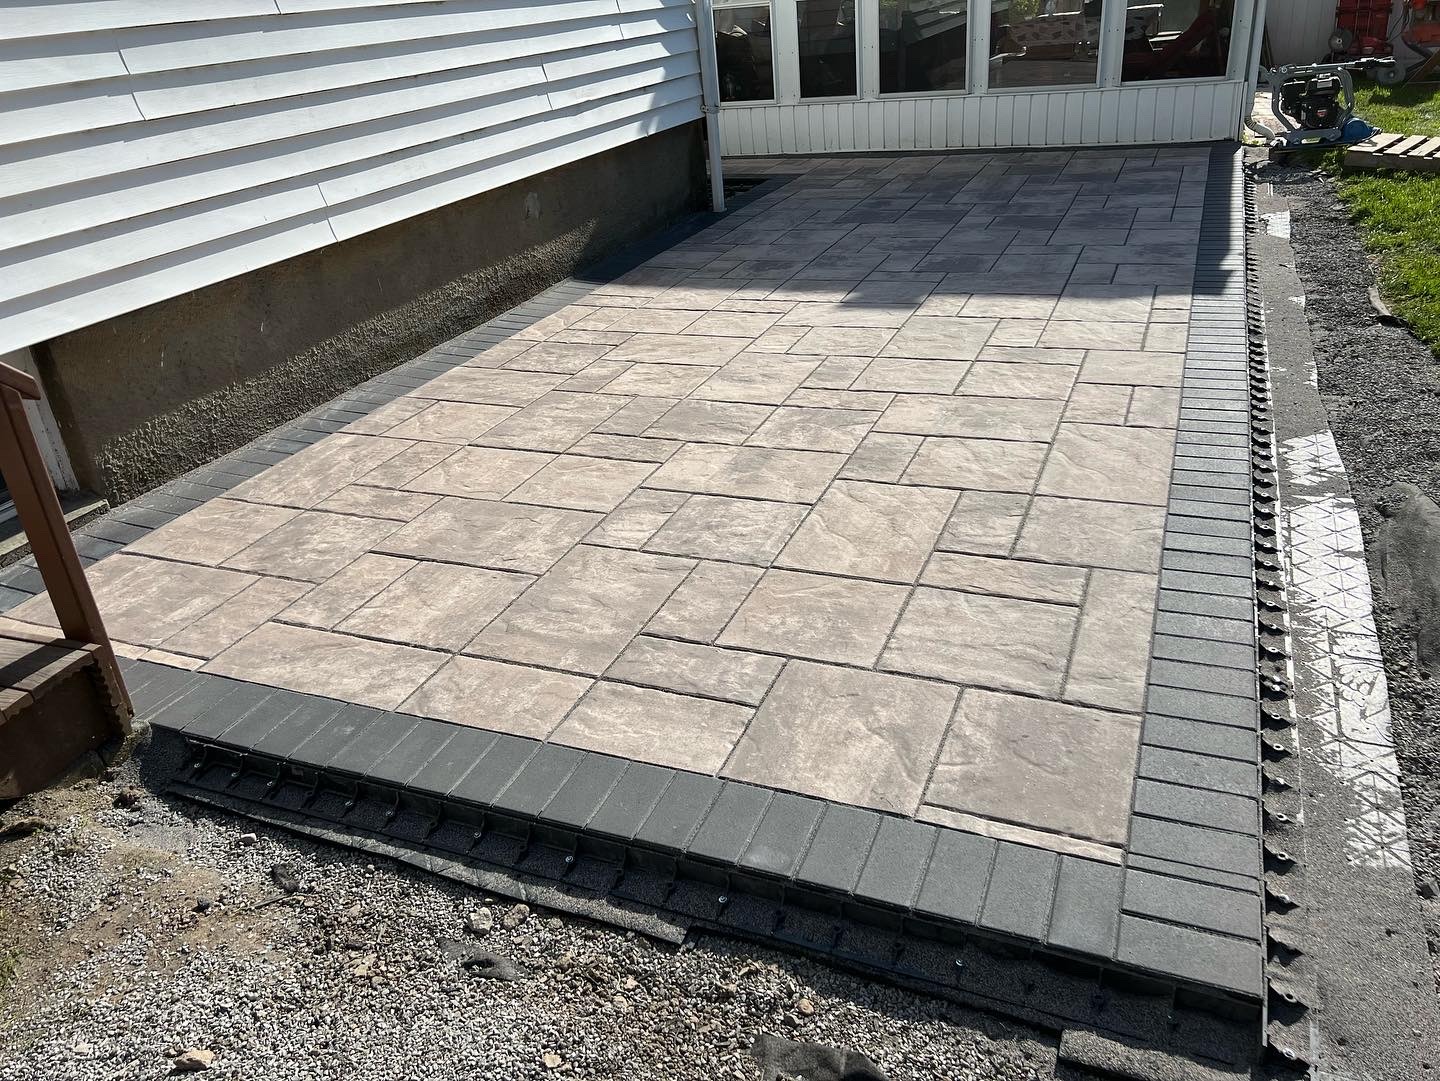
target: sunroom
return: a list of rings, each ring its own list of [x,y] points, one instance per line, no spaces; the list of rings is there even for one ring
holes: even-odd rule
[[[723,153],[735,156],[978,147],[1116,145],[1214,140],[1235,137],[1247,102],[1263,25],[1265,0],[714,0]]]

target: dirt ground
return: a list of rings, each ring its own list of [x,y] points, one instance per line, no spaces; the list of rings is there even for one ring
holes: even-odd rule
[[[1411,483],[1432,500],[1440,499],[1440,360],[1404,328],[1377,319],[1369,296],[1375,277],[1355,230],[1337,199],[1331,179],[1313,166],[1263,166],[1256,178],[1291,201],[1291,234],[1318,371],[1318,388],[1352,486],[1364,532],[1382,652],[1388,680],[1394,732],[1418,888],[1424,897],[1440,879],[1440,670],[1427,670],[1417,656],[1416,642],[1423,630],[1407,590],[1386,579],[1377,553],[1387,529],[1385,513],[1397,482]],[[1440,907],[1432,900],[1423,905],[1433,961],[1440,946]]]
[[[816,962],[719,938],[699,938],[678,948],[629,932],[521,907],[419,872],[292,836],[155,793],[132,762],[113,776],[57,789],[0,812],[0,1081],[155,1078],[171,1074],[185,1051],[212,1076],[263,1079],[626,1078],[755,1079],[763,1074],[749,1048],[763,1034],[863,1053],[890,1079],[1023,1081],[1054,1076],[1057,1044],[1050,1034],[834,971]]]

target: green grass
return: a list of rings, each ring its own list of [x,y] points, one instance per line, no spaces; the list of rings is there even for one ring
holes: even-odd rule
[[[1361,230],[1366,249],[1375,257],[1380,290],[1390,308],[1409,322],[1418,336],[1440,355],[1440,174],[1359,170],[1342,172],[1337,180],[1340,198]],[[1362,82],[1356,86],[1357,115],[1389,132],[1411,135],[1440,136],[1440,87],[1435,84],[1389,87]]]

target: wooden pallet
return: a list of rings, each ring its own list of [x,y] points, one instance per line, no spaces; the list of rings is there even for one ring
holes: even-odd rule
[[[1351,168],[1374,168],[1431,172],[1440,172],[1440,137],[1412,136],[1383,133],[1349,148],[1345,156],[1345,166]]]

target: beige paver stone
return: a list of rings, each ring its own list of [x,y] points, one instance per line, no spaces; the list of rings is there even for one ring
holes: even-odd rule
[[[469,443],[515,412],[515,407],[476,404],[468,402],[434,401],[425,410],[391,428],[388,434],[392,437],[465,445]]]
[[[648,307],[625,312],[608,325],[609,330],[634,333],[674,334],[685,330],[698,318],[695,310]]]
[[[255,502],[302,508],[311,508],[343,487],[358,480],[411,445],[408,441],[384,437],[339,433],[328,437],[231,490],[231,497]]]
[[[1032,503],[1015,548],[1016,556],[1052,562],[1091,567],[1154,572],[1159,569],[1165,511],[1163,507],[1044,497],[1037,497]]]
[[[594,434],[609,434],[639,436],[679,401],[675,398],[665,397],[638,397],[631,400],[595,428]]]
[[[1040,494],[1161,505],[1167,503],[1174,442],[1173,432],[1161,429],[1081,424],[1063,424],[1051,449],[1037,489]]]
[[[1150,350],[1184,352],[1188,345],[1188,324],[1179,322],[1172,323],[1152,322],[1147,329],[1144,341],[1144,348]]]
[[[965,317],[1007,319],[1047,319],[1056,307],[1057,297],[1049,295],[1004,294],[980,294],[967,297],[960,310]]]
[[[594,362],[565,380],[557,389],[561,391],[591,393],[603,390],[607,393],[615,393],[607,389],[612,382],[635,366],[629,362],[602,360]]]
[[[1029,441],[1048,441],[1054,436],[1064,402],[1036,399],[955,397],[916,394],[898,396],[876,424],[876,430],[910,434]]]
[[[907,595],[906,587],[781,570],[770,570],[759,582],[716,642],[721,645],[866,666],[874,663]]]
[[[1046,321],[1042,319],[1001,319],[987,343],[991,345],[1036,346],[1046,325]]]
[[[317,505],[317,510],[399,521],[409,521],[438,501],[437,495],[413,493],[365,485],[351,485],[341,489]]]
[[[1108,844],[1123,845],[1127,833],[1139,723],[1137,717],[967,688],[963,695],[925,795],[926,803]]]
[[[464,363],[468,366],[490,368],[502,367],[504,363],[529,347],[533,340],[539,340],[539,337],[528,339],[520,332],[508,339],[486,348]]]
[[[485,445],[544,451],[564,451],[623,406],[625,399],[612,395],[555,391],[548,394],[488,430],[480,439]]]
[[[960,494],[955,507],[937,543],[937,549],[998,556],[1008,555],[1020,532],[1030,500],[1027,495],[978,491],[965,491]]]
[[[442,400],[517,407],[527,406],[551,391],[566,379],[564,374],[527,372],[461,366],[441,375],[412,392],[412,396]]]
[[[341,632],[386,639],[429,648],[457,651],[534,581],[530,576],[448,564],[422,562],[412,566],[407,572],[364,603],[334,628]]]
[[[1179,387],[1183,376],[1184,354],[1140,351],[1091,350],[1081,368],[1079,378],[1081,383],[1114,384],[1128,386]]]
[[[1132,388],[1125,386],[1096,384],[1080,382],[1074,388],[1062,418],[1065,423],[1124,424],[1128,416]]]
[[[645,363],[690,364],[709,366],[721,366],[743,350],[748,343],[741,337],[641,333],[634,336],[608,353],[608,359]]]
[[[1126,421],[1129,425],[1175,429],[1178,425],[1180,406],[1180,390],[1176,388],[1152,387],[1135,387]]]
[[[642,636],[633,640],[605,674],[608,679],[753,706],[759,705],[785,663],[781,658],[662,638]]]
[[[1059,695],[1073,636],[1076,610],[1071,607],[922,587],[916,590],[880,660],[879,668],[980,686],[1021,691],[1054,697]]]
[[[691,395],[695,398],[722,401],[774,404],[782,402],[804,382],[821,362],[822,357],[748,352],[738,356],[712,375]]]
[[[827,358],[816,367],[806,379],[802,387],[816,389],[844,389],[849,387],[871,362],[871,358],[863,357],[832,356]]]
[[[642,489],[634,492],[628,497],[585,537],[586,543],[629,549],[640,549],[691,496],[687,494],[657,490]]]
[[[379,642],[323,630],[267,622],[203,666],[205,671],[383,709],[395,709],[447,659],[445,654],[396,644]]]
[[[1077,321],[1051,320],[1041,336],[1039,344],[1043,347],[1056,348],[1138,350],[1143,349],[1146,324],[1116,321]]]
[[[320,582],[328,578],[378,543],[398,527],[395,521],[307,510],[226,560],[224,565],[231,568],[276,576]]]
[[[159,556],[170,559],[216,566],[295,517],[297,510],[216,498],[155,530],[129,546],[127,550],[130,554]]]
[[[645,481],[647,487],[793,502],[814,502],[844,464],[845,455],[833,453],[689,444],[680,451]]]
[[[889,356],[969,361],[976,358],[996,328],[996,319],[937,316],[914,316],[884,345],[883,354]]]
[[[835,327],[827,326],[816,326],[807,331],[790,347],[790,353],[823,356],[833,355],[876,356],[896,334],[894,330],[882,327],[850,326]]]
[[[555,459],[553,454],[488,447],[466,447],[458,450],[433,467],[405,483],[404,487],[411,491],[480,499],[498,499],[504,497]]]
[[[873,360],[864,371],[849,387],[855,390],[873,390],[912,393],[948,394],[954,392],[969,369],[969,362],[890,357],[878,357]]]
[[[467,652],[524,663],[532,663],[588,674],[599,674],[607,668],[686,577],[694,564],[690,560],[608,548],[584,546],[575,549],[497,618],[467,646]]]
[[[854,451],[879,415],[879,411],[831,409],[781,405],[748,439],[748,445],[790,449],[845,452]]]
[[[403,396],[379,406],[363,417],[346,425],[343,431],[348,434],[361,434],[378,435],[386,433],[390,428],[429,407],[431,403],[428,399],[421,399]]]
[[[1069,321],[1102,321],[1109,320],[1142,323],[1148,320],[1154,297],[1153,286],[1087,284],[1068,287],[1055,307],[1052,319]]]
[[[645,436],[708,443],[741,444],[772,414],[773,408],[769,406],[742,404],[731,402],[689,400],[678,403],[645,431]]]
[[[434,466],[457,452],[457,447],[447,444],[417,442],[407,447],[377,466],[367,471],[357,482],[373,486],[393,488],[402,487]],[[332,498],[335,492],[325,498]],[[337,493],[344,489],[335,489]]]
[[[969,592],[1029,600],[1079,605],[1085,593],[1087,573],[1084,569],[1018,560],[939,551],[932,555],[920,579],[921,584]]]
[[[850,457],[839,475],[843,479],[895,482],[899,481],[910,461],[923,442],[923,437],[871,432],[867,434]]]
[[[358,608],[417,565],[413,560],[366,553],[279,612],[279,621],[302,624],[322,629],[333,629]]]
[[[1048,444],[989,439],[926,438],[905,470],[903,479],[907,483],[990,491],[1031,492],[1039,475],[1048,449]]]
[[[874,328],[896,330],[914,313],[915,306],[891,306],[848,304],[843,301],[815,302],[799,302],[777,321],[782,325],[824,328]]]
[[[672,515],[645,545],[645,550],[699,558],[768,565],[780,551],[805,516],[806,510],[802,505],[752,499],[737,499],[718,496],[694,495]]]
[[[736,779],[904,815],[913,815],[956,701],[957,689],[932,682],[792,660],[740,741],[723,773]]]
[[[645,627],[648,633],[707,643],[714,642],[762,576],[763,571],[757,567],[721,562],[700,562]]]
[[[719,369],[715,367],[684,364],[636,363],[602,385],[604,390],[608,394],[637,395],[667,398],[678,398],[689,394]]]
[[[724,279],[709,279],[697,282],[692,281],[673,286],[657,295],[651,303],[675,309],[687,308],[698,312],[710,310],[742,289],[744,282]]]
[[[570,455],[561,455],[545,466],[506,497],[511,501],[585,510],[609,511],[614,509],[656,468],[654,464]]]
[[[802,387],[794,392],[786,399],[785,404],[795,406],[854,409],[876,411],[883,411],[893,403],[897,395],[889,392],[844,390]]]
[[[585,345],[568,341],[540,341],[512,360],[505,361],[505,369],[513,371],[552,371],[570,376],[584,370],[609,351],[608,345]]]
[[[953,507],[955,493],[937,489],[853,481],[837,481],[826,492],[777,560],[779,566],[906,583],[915,581]]]
[[[684,445],[682,441],[592,433],[577,442],[571,449],[572,454],[634,462],[650,462],[658,464],[666,461]]]
[[[446,660],[443,666],[401,705],[404,712],[537,739],[547,738],[594,681],[587,678],[467,656],[456,656]]]
[[[987,345],[981,351],[977,359],[983,362],[1009,362],[1039,364],[1060,364],[1076,367],[1083,362],[1086,351],[1082,348],[1023,347],[1000,345]]]
[[[1143,709],[1157,581],[1155,575],[1096,570],[1093,575],[1082,613],[1073,657],[1065,689],[1066,699],[1118,710],[1137,712]]]
[[[725,312],[712,312],[703,315],[687,328],[687,334],[695,334],[740,337],[749,340],[757,337],[770,328],[781,317],[777,314]]]
[[[1068,399],[1076,377],[1076,368],[1055,364],[1030,364],[1018,362],[981,362],[973,364],[958,389],[959,394],[1003,398]]]
[[[111,637],[139,645],[157,645],[239,593],[256,580],[254,576],[233,571],[135,556],[121,551],[87,568],[86,575]],[[22,622],[45,627],[59,626],[48,593],[42,593],[13,608],[7,616]]]
[[[162,642],[166,649],[207,659],[221,652],[282,611],[311,588],[309,584],[274,578],[262,578],[256,580],[220,605]]]
[[[387,537],[381,550],[386,553],[539,575],[548,570],[601,519],[596,513],[472,499],[446,498]]]
[[[786,353],[807,332],[807,328],[799,326],[774,326],[758,337],[747,347],[747,351],[763,353]]]
[[[670,767],[708,773],[719,770],[754,711],[749,707],[616,683],[599,682],[579,703],[552,736],[554,742]]]

